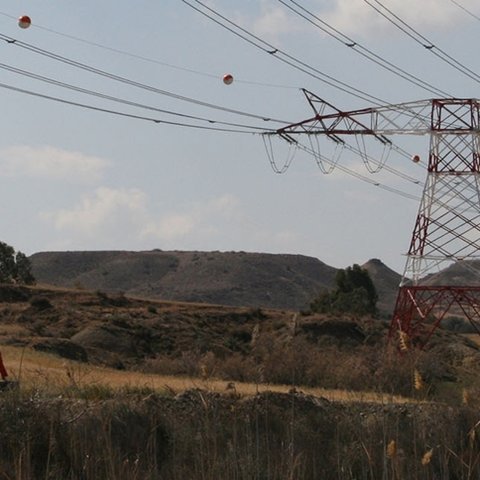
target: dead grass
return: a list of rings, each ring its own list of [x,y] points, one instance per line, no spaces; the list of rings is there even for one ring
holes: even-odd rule
[[[191,388],[199,388],[218,393],[234,393],[241,396],[248,396],[267,391],[286,393],[292,390],[292,385],[262,384],[235,382],[235,384],[212,378],[203,379],[191,377],[149,374],[138,372],[109,369],[71,361],[31,349],[8,346],[2,346],[2,353],[6,367],[11,378],[20,380],[22,387],[27,388],[53,389],[65,387],[74,384],[79,387],[92,386],[104,386],[115,390],[123,388],[140,389],[145,388],[154,390],[180,393]],[[298,390],[304,393],[325,398],[331,401],[348,402],[372,402],[384,404],[413,402],[413,399],[394,395],[381,394],[373,392],[356,392],[344,390],[330,390],[318,388],[307,388],[299,387]]]
[[[464,334],[464,336],[473,342],[480,346],[480,335],[476,333],[472,333],[470,334]]]
[[[10,338],[13,336],[24,336],[28,334],[29,333],[27,329],[25,326],[17,324],[1,324],[0,329],[0,336],[4,336]]]

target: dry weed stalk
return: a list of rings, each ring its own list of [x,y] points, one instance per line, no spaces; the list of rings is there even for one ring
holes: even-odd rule
[[[469,431],[468,435],[469,441],[472,446],[474,444],[476,439],[476,435],[475,428],[473,428]]]
[[[392,459],[396,457],[397,451],[397,446],[395,440],[392,439],[388,444],[387,447],[386,452],[387,458]]]
[[[409,338],[407,333],[401,330],[399,330],[399,340],[400,350],[403,352],[407,352],[409,349]]]
[[[200,367],[200,375],[203,380],[205,380],[209,378],[209,375],[207,367],[205,364],[201,364]]]
[[[251,345],[253,348],[256,344],[258,340],[260,332],[260,325],[257,323],[254,327],[252,331],[251,340]]]
[[[74,362],[64,362],[63,366],[65,369],[65,373],[68,380],[69,385],[76,389],[81,390],[82,386],[91,384],[89,377],[92,371],[91,367],[85,365],[81,365]]]
[[[468,434],[468,437],[471,445],[473,445],[476,439],[476,430],[480,425],[480,421],[478,421],[471,429]]]
[[[297,319],[298,315],[296,312],[292,317],[289,323],[289,330],[290,336],[291,338],[295,337],[295,336],[297,332]]]
[[[256,371],[257,377],[257,382],[260,383],[265,383],[265,365],[261,364],[257,367]]]
[[[165,392],[166,392],[173,397],[175,397],[177,395],[177,391],[169,385],[167,384],[165,384],[164,387]]]
[[[421,464],[424,466],[428,465],[431,461],[433,454],[433,448],[429,450],[423,455],[423,456],[421,460]]]
[[[414,371],[414,386],[415,390],[419,391],[424,389],[425,385],[422,377],[420,373],[416,368]]]

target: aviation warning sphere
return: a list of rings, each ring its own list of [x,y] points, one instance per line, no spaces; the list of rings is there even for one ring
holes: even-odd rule
[[[25,29],[31,26],[31,20],[29,16],[25,15],[24,15],[20,17],[19,16],[18,23],[19,27]]]
[[[420,157],[419,155],[415,155],[412,157],[412,161],[415,163],[418,163],[420,161]]]
[[[228,85],[232,84],[233,80],[233,76],[230,74],[226,74],[223,76],[223,80],[224,84]]]

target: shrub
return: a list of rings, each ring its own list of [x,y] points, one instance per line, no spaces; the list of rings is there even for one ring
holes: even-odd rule
[[[19,251],[15,252],[14,248],[4,242],[0,242],[0,282],[7,283],[21,283],[30,285],[35,283],[35,279],[31,271],[31,262],[26,256],[26,255]]]
[[[317,298],[313,300],[310,307],[313,312],[326,313],[344,313],[348,312],[360,315],[372,315],[376,314],[376,304],[378,297],[375,287],[366,269],[362,269],[359,265],[355,264],[347,269],[341,269],[337,272],[336,279],[336,289],[330,292],[326,291],[320,293]]]
[[[52,306],[52,305],[48,298],[41,296],[35,296],[31,298],[30,303],[31,306],[40,311],[46,310],[53,307]]]

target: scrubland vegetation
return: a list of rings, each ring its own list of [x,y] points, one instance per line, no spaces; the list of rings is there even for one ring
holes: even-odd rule
[[[18,379],[20,387],[0,392],[0,480],[178,480],[254,479],[277,480],[411,480],[472,480],[480,478],[480,375],[480,349],[475,339],[439,329],[424,350],[398,348],[397,338],[388,340],[388,324],[372,317],[343,313],[295,312],[144,301],[96,292],[51,290],[10,286],[0,290],[4,302],[0,312],[0,347],[12,379]],[[334,296],[337,307],[345,305],[340,296]]]
[[[412,401],[403,403],[353,402],[335,402],[302,393],[300,388],[290,393],[264,392],[244,397],[233,390],[221,394],[198,388],[176,393],[168,389],[132,388],[114,388],[88,384],[70,386],[52,396],[45,390],[35,389],[3,392],[0,404],[1,479],[127,479],[321,479],[473,479],[479,476],[478,409],[467,405],[449,406],[439,403]]]
[[[0,402],[0,478],[20,480],[53,479],[89,480],[210,479],[370,479],[474,479],[480,476],[480,454],[478,434],[480,429],[479,396],[472,378],[468,387],[453,369],[445,380],[447,364],[433,351],[412,351],[400,358],[396,351],[385,349],[383,360],[377,359],[378,371],[372,370],[368,355],[345,354],[340,346],[326,350],[326,357],[309,355],[300,341],[269,351],[268,333],[255,339],[251,362],[237,363],[235,376],[227,361],[223,370],[213,354],[189,355],[188,361],[179,357],[177,367],[188,366],[190,377],[183,375],[167,377],[144,372],[119,371],[61,359],[25,348],[5,347],[12,371],[17,372],[22,361],[20,388],[2,391]],[[341,392],[306,388],[306,384],[343,387]],[[257,382],[247,385],[226,379],[257,376]],[[274,379],[286,379],[289,385],[268,384]],[[404,393],[404,397],[392,396],[391,392]],[[147,363],[145,370],[152,372],[153,366]]]

